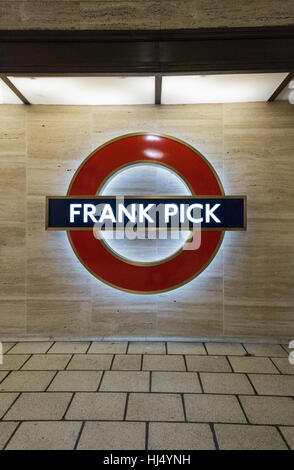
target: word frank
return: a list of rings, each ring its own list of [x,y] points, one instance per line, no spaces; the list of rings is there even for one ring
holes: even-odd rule
[[[205,230],[242,230],[246,229],[245,210],[245,204],[246,200],[244,196],[217,196],[203,197],[191,196],[185,197],[181,196],[177,197],[122,197],[99,196],[95,197],[47,197],[47,215],[46,228],[53,230],[68,230],[90,229],[99,226],[103,229],[115,229],[127,227],[131,225],[140,227],[165,228],[175,229],[180,227],[191,228],[196,225]]]

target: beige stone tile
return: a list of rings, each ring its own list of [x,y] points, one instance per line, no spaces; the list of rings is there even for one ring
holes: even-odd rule
[[[126,401],[126,393],[85,393],[76,393],[72,402],[66,414],[66,419],[91,420],[123,420]]]
[[[15,221],[23,223],[25,222],[25,200],[24,196],[26,193],[26,170],[25,163],[15,162],[11,161],[11,162],[4,161],[0,158],[0,222],[3,223],[11,220],[12,213]]]
[[[44,299],[55,301],[57,306],[61,300],[68,301],[87,301],[91,296],[91,275],[86,271],[81,276],[81,265],[75,256],[67,238],[66,232],[56,236],[56,232],[45,231],[43,226],[45,217],[45,207],[44,196],[40,197],[35,197],[29,196],[27,207],[28,213],[27,217],[28,225],[27,252],[27,294],[29,299],[39,299],[40,308],[45,309],[46,305]],[[53,249],[49,248],[54,245]],[[65,190],[62,194],[66,194]]]
[[[48,354],[69,354],[86,353],[90,343],[88,342],[82,341],[78,342],[72,341],[57,341],[53,345],[48,352]]]
[[[104,342],[93,342],[88,352],[89,353],[94,353],[113,354],[125,354],[127,349],[127,342],[111,342],[106,341]]]
[[[26,254],[25,247],[26,235],[24,222],[25,204],[24,191],[20,197],[14,196],[15,200],[10,196],[5,198],[1,196],[0,190],[0,197],[2,201],[0,205],[0,210],[2,214],[0,217],[0,244],[1,248],[0,255],[1,272],[0,273],[0,290],[1,302],[6,299],[2,314],[4,318],[1,320],[4,326],[5,319],[4,315],[11,313],[7,299],[11,298],[11,300],[23,299],[25,296],[26,272]],[[13,222],[10,217],[15,211],[16,215]],[[7,190],[7,185],[2,183],[3,191]],[[17,180],[14,184],[20,184]],[[3,329],[1,330],[6,333],[7,331]],[[18,205],[18,209],[14,206]]]
[[[42,422],[38,422],[28,422],[22,423],[7,446],[7,450],[73,450],[82,424],[81,422],[50,421]]]
[[[23,3],[19,6],[21,21],[21,29],[39,29],[46,28],[46,24],[48,29],[78,29],[80,24],[79,17],[80,15],[79,4],[76,0],[70,1],[66,0],[58,1],[55,0],[51,1],[44,1],[37,4],[30,0]]]
[[[241,344],[237,343],[230,343],[217,342],[213,343],[205,343],[207,350],[209,355],[238,355],[242,356],[247,353],[246,352]]]
[[[3,448],[14,431],[17,426],[18,423],[16,423],[0,422],[0,449],[4,449]]]
[[[294,365],[290,363],[288,358],[272,358],[272,360],[276,366],[282,374],[288,374],[293,375],[294,373]]]
[[[189,372],[160,372],[152,372],[152,385],[151,392],[166,392],[189,393],[201,393],[201,389],[197,374]]]
[[[172,450],[211,450],[215,449],[213,438],[209,425],[205,424],[183,423],[150,423],[149,428],[149,441],[148,450],[159,450],[163,449]]]
[[[130,393],[126,418],[128,420],[151,421],[184,421],[183,407],[180,395],[172,394],[144,393]]]
[[[101,336],[117,338],[130,336],[130,332],[133,337],[142,337],[146,338],[156,335],[157,307],[155,301],[150,302],[150,296],[137,296],[135,304],[133,294],[116,290],[102,283],[99,286],[99,292],[97,289],[97,280],[93,280],[92,310],[91,321],[91,325],[92,331],[91,335],[96,334],[100,337]]]
[[[293,301],[293,294],[291,290],[290,273],[291,265],[290,261],[294,254],[294,247],[287,248],[275,242],[279,234],[270,242],[264,240],[263,233],[259,233],[260,243],[256,240],[246,246],[230,246],[225,248],[224,253],[225,260],[224,287],[225,316],[227,320],[227,327],[224,333],[228,335],[250,336],[250,335],[280,337],[287,336],[286,326],[288,326],[288,336],[293,329],[293,325],[289,311]],[[254,273],[250,273],[250,267],[254,258],[256,262],[256,268]],[[255,330],[250,329],[249,322],[256,318]],[[238,305],[240,311],[233,322],[232,316]],[[275,323],[277,311],[279,311],[279,322]],[[252,226],[252,231],[257,232],[256,227]],[[271,207],[271,213],[275,209]],[[246,322],[246,314],[248,317]]]
[[[59,371],[47,391],[96,391],[98,388],[102,374],[102,371]]]
[[[111,0],[102,4],[94,1],[80,2],[80,24],[83,29],[100,29],[104,30],[119,29],[160,29],[160,2],[153,0],[146,0],[142,2],[135,3],[129,0],[125,0],[118,5],[115,0]]]
[[[77,165],[76,160],[67,160],[56,162],[52,165],[50,161],[40,159],[39,162],[30,162],[27,168],[27,184],[28,190],[27,207],[31,212],[32,204],[37,203],[37,207],[42,209],[42,215],[44,212],[44,203],[41,207],[40,202],[36,197],[43,198],[44,195],[66,194],[69,185],[74,172],[74,170]]]
[[[149,372],[135,371],[115,371],[106,371],[103,378],[99,391],[121,391],[125,392],[129,391],[138,392],[149,392],[149,386],[150,376]]]
[[[280,427],[280,429],[289,446],[291,450],[294,450],[294,427],[290,427],[282,426],[284,427]]]
[[[292,398],[288,397],[251,396],[242,396],[240,398],[244,409],[250,423],[259,424],[286,425],[294,425],[294,402]]]
[[[18,399],[5,416],[4,420],[13,420],[17,419],[22,420],[61,420],[65,412],[72,395],[71,393],[63,393],[55,392],[53,393],[23,393]]]
[[[276,428],[268,426],[239,425],[223,424],[216,424],[215,429],[216,435],[220,450],[286,450],[287,448]]]
[[[113,357],[111,354],[105,355],[89,355],[75,354],[70,362],[67,367],[67,370],[102,370],[109,369],[111,364],[112,358]]]
[[[232,422],[245,423],[246,419],[236,397],[228,395],[209,395],[205,394],[191,395],[189,394],[184,396],[187,419],[189,421],[219,422]]]
[[[5,354],[3,357],[3,362],[0,366],[0,370],[16,370],[20,368],[25,362],[28,359],[29,355],[21,355],[15,354],[17,355],[11,355]]]
[[[166,353],[165,344],[164,342],[158,342],[144,341],[136,342],[134,341],[129,343],[128,354],[164,354]]]
[[[121,422],[86,422],[85,426],[82,432],[77,449],[81,450],[145,450],[145,423]]]
[[[30,168],[53,168],[61,162],[81,161],[88,156],[91,150],[92,143],[91,134],[91,113],[84,107],[80,107],[76,109],[73,107],[66,107],[59,113],[56,107],[50,111],[48,106],[36,106],[35,109],[28,112],[28,137],[27,141],[28,161]]]
[[[219,356],[198,356],[186,356],[186,361],[188,370],[191,371],[216,372],[232,372],[229,364],[227,358]]]
[[[199,276],[186,285],[177,290],[168,293],[158,301],[157,333],[158,335],[174,337],[199,337],[208,335],[217,336],[222,334],[222,276],[221,272],[222,254],[220,251],[214,259],[213,267],[214,271],[212,276],[212,267],[211,265],[206,268],[204,277]]]
[[[7,334],[27,334],[27,321],[26,310],[25,299],[1,299],[0,308],[0,332]]]
[[[244,374],[220,373],[200,373],[200,375],[204,390],[204,392],[209,393],[239,394],[253,394],[254,392],[252,387],[246,376]]]
[[[225,327],[224,334],[232,336],[249,336],[253,335],[260,336],[264,336],[287,337],[292,331],[292,337],[294,333],[292,300],[288,306],[283,303],[273,305],[273,300],[265,300],[268,294],[264,294],[263,299],[250,299],[243,302],[234,300],[230,303],[225,299]],[[246,269],[249,269],[249,265],[252,265],[252,260],[256,259],[256,255],[252,255]],[[263,260],[259,262],[266,264],[269,255],[265,254]],[[238,259],[238,254],[230,253],[230,260],[234,257]],[[264,281],[260,286],[260,292],[262,292]],[[245,280],[241,279],[240,284],[246,284]],[[236,280],[239,276],[235,274],[234,276]],[[262,274],[257,278],[262,279]],[[234,297],[237,297],[236,289]],[[254,330],[251,328],[254,323]],[[283,289],[287,290],[283,284]],[[262,301],[263,305],[259,305]],[[273,356],[278,357],[274,353]],[[278,261],[274,263],[277,265]]]
[[[229,359],[235,373],[236,372],[240,372],[251,373],[249,372],[258,373],[265,373],[278,374],[278,371],[269,358],[259,357],[244,357],[230,356]]]
[[[89,335],[93,333],[90,326],[91,303],[90,301],[51,299],[31,299],[30,297],[27,301],[27,308],[28,312],[27,319],[27,328],[29,333],[37,335],[58,335],[62,332],[63,337],[71,337],[75,334],[80,336],[83,335]]]
[[[112,366],[112,370],[140,370],[141,366],[141,355],[124,355],[116,354]]]
[[[163,356],[165,355],[149,355],[143,357],[143,370],[151,370],[174,371],[186,371],[186,369],[183,356],[177,355]]]
[[[14,159],[17,157],[23,156],[23,160],[25,158],[26,148],[25,113],[25,111],[22,106],[16,105],[1,105],[0,118],[1,129],[0,132],[0,154],[7,157]]]
[[[167,345],[168,354],[191,354],[202,355],[206,355],[206,352],[204,347],[202,343],[190,342],[168,342]]]
[[[160,2],[161,8],[161,29],[168,29],[191,28],[214,28],[221,27],[226,28],[233,27],[256,26],[264,26],[288,24],[288,19],[289,11],[293,12],[291,3],[287,1],[281,5],[279,10],[277,4],[265,2],[249,3],[227,2],[221,3],[217,2],[208,4],[205,0],[200,0],[196,2],[192,0],[185,0],[185,2],[178,0],[168,1],[164,0]],[[264,7],[268,7],[267,14],[263,15]]]
[[[294,376],[277,375],[255,374],[250,374],[249,376],[258,394],[263,395],[274,395],[289,396],[293,396],[294,392]]]
[[[274,344],[256,344],[244,343],[244,346],[250,355],[251,354],[257,356],[263,356],[282,357],[286,357],[287,355],[286,351],[280,346],[282,345]]]
[[[138,123],[149,132],[155,131],[156,128],[155,115],[154,109],[147,105],[140,106],[115,106],[115,112],[113,112],[109,106],[98,106],[93,109],[93,138],[95,143],[94,148],[105,143],[107,141],[121,135],[138,131]],[[106,121],[111,118],[112,125],[110,127]]]
[[[29,342],[20,342],[15,345],[14,348],[11,349],[8,354],[37,354],[46,353],[51,345],[52,345],[52,342],[35,341],[31,342],[27,341]]]
[[[54,371],[12,371],[9,375],[0,385],[0,391],[40,391],[45,390],[50,382],[54,375]]]
[[[60,354],[61,355],[56,354],[52,355],[42,354],[34,354],[26,363],[21,370],[57,370],[64,369],[68,363],[72,355]]]
[[[14,402],[18,395],[17,393],[1,393],[0,396],[0,418],[2,418],[4,414],[11,405]]]
[[[2,346],[3,354],[6,354],[15,344],[15,342],[2,342]]]

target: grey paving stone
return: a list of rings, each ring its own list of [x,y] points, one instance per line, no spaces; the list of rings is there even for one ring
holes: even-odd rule
[[[0,374],[0,382],[4,380],[3,379],[7,376],[9,372],[7,371],[3,372],[5,371],[1,371]]]
[[[203,343],[199,342],[168,342],[167,345],[168,354],[190,354],[205,355],[207,354],[205,349]]]
[[[257,424],[287,425],[294,425],[294,400],[289,397],[280,397],[258,396],[242,396],[240,399],[250,423]]]
[[[92,355],[75,354],[66,368],[68,370],[108,370],[110,367],[112,361],[113,355],[109,354],[109,355],[100,354]]]
[[[186,371],[183,355],[147,355],[143,357],[143,370],[171,371]]]
[[[233,368],[234,372],[255,373],[264,373],[279,374],[279,372],[272,362],[271,362],[269,358],[261,357],[244,357],[230,356],[229,359]]]
[[[152,392],[166,392],[189,393],[201,393],[201,389],[199,381],[197,374],[189,372],[162,372],[152,372]]]
[[[294,450],[294,426],[290,427],[286,427],[282,426],[284,427],[280,427],[280,429],[289,446],[291,450]]]
[[[29,357],[29,355],[11,355],[5,354],[7,355],[3,355],[3,362],[0,366],[0,370],[18,370],[25,362]]]
[[[82,342],[66,341],[58,341],[52,346],[48,352],[48,354],[69,354],[86,353],[87,350],[90,344],[90,342],[80,341]]]
[[[112,366],[112,370],[140,370],[141,366],[141,355],[123,355],[117,354],[114,359]]]
[[[230,373],[200,373],[200,375],[204,390],[204,392],[209,393],[239,394],[254,394],[254,391],[248,379],[244,374]]]
[[[102,371],[71,371],[68,370],[64,371],[59,371],[53,381],[49,386],[48,391],[96,391],[99,385],[102,374]]]
[[[72,393],[46,392],[44,393],[23,393],[13,405],[5,416],[3,420],[19,420],[23,421],[28,420],[61,420],[72,396]]]
[[[249,376],[258,394],[263,395],[273,395],[290,396],[294,396],[294,376],[278,375],[270,375],[254,374],[250,374]]]
[[[276,366],[282,374],[287,374],[294,375],[294,365],[290,363],[288,358],[272,358],[272,360]]]
[[[52,355],[46,354],[34,354],[24,365],[21,370],[61,370],[65,368],[71,358],[71,355],[63,354],[56,354]]]
[[[129,399],[126,420],[153,421],[184,421],[184,416],[182,403],[180,395],[172,394],[142,393],[130,393]]]
[[[52,342],[36,341],[31,342],[27,341],[29,342],[20,342],[15,345],[8,353],[9,354],[37,354],[46,353],[52,344]]]
[[[10,422],[12,423],[6,422],[0,422],[0,449],[4,449],[3,448],[14,431],[18,424],[17,422]]]
[[[185,423],[150,423],[149,428],[149,441],[148,450],[182,450],[211,450],[215,449],[213,438],[209,425],[205,424]]]
[[[76,393],[70,406],[66,414],[66,419],[81,420],[123,420],[126,401],[126,393],[107,393],[99,392],[91,393],[93,392],[85,393],[80,392]]]
[[[86,422],[77,449],[82,450],[145,450],[145,423],[121,422]]]
[[[285,351],[281,345],[275,344],[255,344],[245,343],[244,346],[250,355],[251,354],[252,354],[256,356],[261,356],[280,357],[286,357],[287,355],[286,351]]]
[[[81,422],[49,421],[44,422],[26,422],[21,424],[7,446],[7,450],[73,450],[82,424]]]
[[[100,354],[100,353],[107,354],[125,354],[127,349],[127,342],[110,342],[104,341],[106,342],[93,342],[88,352],[88,354],[93,354],[91,353]]]
[[[55,373],[54,371],[13,371],[4,380],[0,385],[0,391],[20,391],[18,392],[27,391],[40,391],[45,390],[48,385],[52,379]]]
[[[186,359],[187,367],[189,371],[217,372],[226,372],[231,373],[231,368],[226,357],[220,356],[188,356],[187,354]]]
[[[18,393],[0,393],[0,420],[4,414],[11,405],[14,402],[18,395]]]
[[[239,343],[235,343],[213,342],[207,342],[209,343],[205,343],[205,345],[209,355],[242,355],[246,354],[246,352],[242,345]]]
[[[187,419],[188,421],[203,422],[224,422],[245,423],[246,419],[243,413],[239,403],[235,396],[227,395],[209,395],[205,394],[193,395],[184,395],[184,399]]]
[[[150,376],[149,372],[135,371],[106,371],[103,377],[103,379],[100,387],[100,391],[117,391],[124,392],[128,391],[147,392],[149,391]]]
[[[221,424],[215,424],[215,431],[220,450],[286,450],[287,448],[276,428],[267,426],[241,425]]]
[[[166,350],[165,343],[163,342],[157,342],[141,341],[139,342],[130,342],[128,350],[128,354],[166,354]]]
[[[2,353],[5,354],[17,343],[14,342],[2,342]]]

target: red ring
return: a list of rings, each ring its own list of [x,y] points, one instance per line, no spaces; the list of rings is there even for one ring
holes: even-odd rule
[[[144,134],[134,134],[120,137],[95,150],[80,166],[74,176],[68,191],[69,196],[87,196],[96,195],[98,190],[106,179],[121,166],[141,161],[161,163],[170,167],[181,175],[189,184],[192,191],[198,195],[224,195],[221,184],[212,168],[205,158],[194,149],[183,142],[170,137]],[[173,289],[188,282],[199,274],[211,261],[219,248],[222,238],[222,231],[202,231],[201,245],[198,250],[185,250],[166,262],[152,266],[140,266],[129,264],[111,254],[100,241],[95,238],[92,231],[68,231],[68,237],[77,256],[88,270],[102,281],[116,288],[136,293],[157,293]]]

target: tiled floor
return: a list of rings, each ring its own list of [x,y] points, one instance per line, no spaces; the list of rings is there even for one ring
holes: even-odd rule
[[[4,355],[0,370],[0,449],[169,449],[173,450],[210,449],[294,449],[294,366],[289,363],[287,347],[282,345],[225,343],[105,342],[33,342],[3,343]]]

